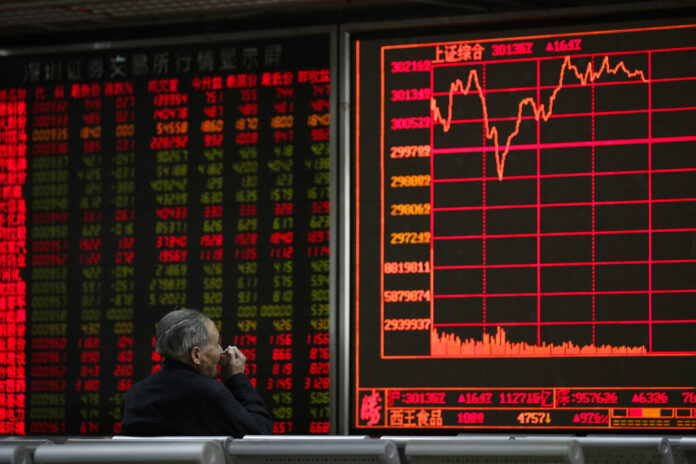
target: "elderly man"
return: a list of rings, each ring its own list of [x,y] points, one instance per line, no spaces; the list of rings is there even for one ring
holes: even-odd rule
[[[190,309],[179,309],[166,314],[160,321],[157,328],[155,350],[165,357],[162,369],[136,384],[126,393],[122,406],[123,434],[140,436],[183,435],[211,435],[241,437],[247,434],[272,434],[272,421],[263,401],[244,374],[246,358],[238,348],[229,346],[223,351],[220,345],[220,336],[214,323],[201,312]],[[224,384],[215,380],[219,363]]]

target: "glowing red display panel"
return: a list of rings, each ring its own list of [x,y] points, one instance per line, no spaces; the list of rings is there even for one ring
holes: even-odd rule
[[[356,166],[355,287],[356,379],[354,421],[355,428],[453,427],[688,428],[696,425],[686,398],[695,393],[687,359],[696,353],[696,165],[696,130],[687,122],[696,116],[696,34],[692,24],[554,33],[543,31],[498,37],[451,34],[420,39],[369,39],[356,42]],[[600,404],[579,393],[586,389],[617,401]],[[548,401],[534,404],[519,400],[519,388]],[[646,404],[661,404],[660,409],[635,408]]]

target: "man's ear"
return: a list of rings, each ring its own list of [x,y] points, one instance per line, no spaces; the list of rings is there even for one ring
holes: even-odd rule
[[[189,357],[191,362],[195,365],[200,365],[202,360],[202,350],[199,346],[196,346],[192,347],[189,353]]]

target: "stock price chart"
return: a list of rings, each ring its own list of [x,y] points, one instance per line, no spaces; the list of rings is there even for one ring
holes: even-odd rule
[[[0,434],[119,434],[120,402],[131,385],[159,368],[162,359],[153,351],[155,323],[177,304],[197,308],[213,318],[220,330],[224,345],[237,345],[247,356],[247,374],[265,400],[275,420],[275,433],[328,433],[329,116],[329,46],[328,35],[249,41],[4,58],[0,90],[0,218],[0,332]]]
[[[692,364],[696,349],[696,114],[696,26],[681,24],[637,24],[527,31],[507,34],[443,35],[414,39],[369,38],[354,41],[355,75],[354,229],[354,350],[353,429],[519,428],[524,429],[692,429],[696,424],[696,376]]]

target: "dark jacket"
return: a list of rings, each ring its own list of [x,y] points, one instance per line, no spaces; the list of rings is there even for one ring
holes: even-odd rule
[[[233,375],[224,384],[196,373],[191,366],[168,358],[163,364],[162,369],[136,384],[126,393],[122,406],[122,418],[123,434],[137,436],[185,435],[230,436],[239,438],[246,434],[272,434],[272,421],[263,401],[244,374]]]

